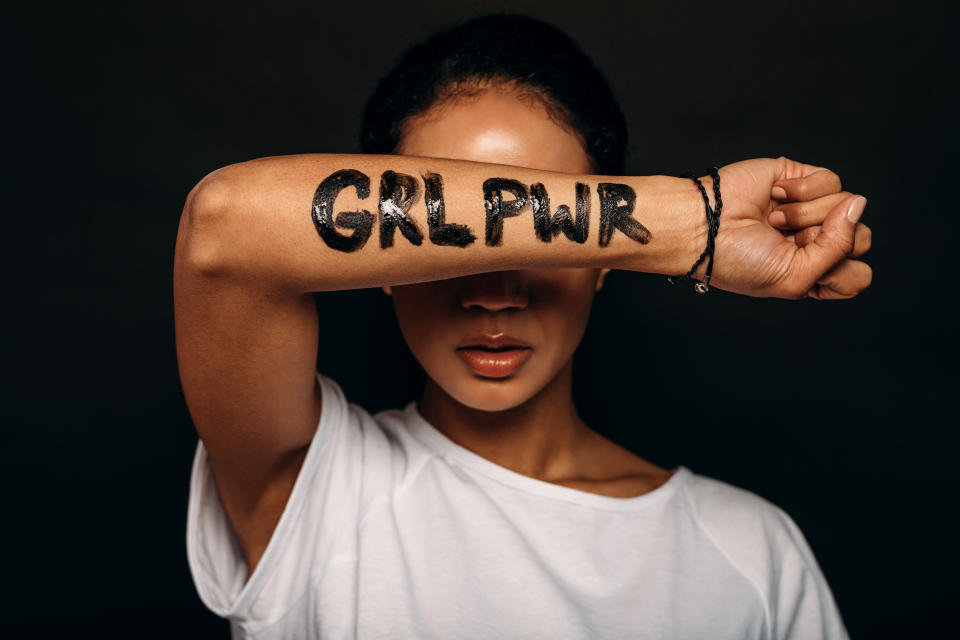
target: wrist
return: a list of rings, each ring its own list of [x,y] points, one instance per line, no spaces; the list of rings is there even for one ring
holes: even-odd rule
[[[700,232],[696,239],[696,258],[681,273],[686,273],[702,253],[707,245],[709,233],[707,212],[702,194],[691,177],[684,178],[696,194],[696,207],[698,211],[700,225],[698,228]],[[714,179],[710,174],[697,178],[703,187],[711,209],[716,212],[717,204],[714,189]],[[709,257],[703,260],[691,275],[693,279],[703,281],[707,271],[709,261]]]
[[[642,194],[638,201],[636,216],[652,233],[648,244],[632,247],[618,268],[670,276],[677,276],[686,273],[699,257],[707,243],[708,228],[703,199],[693,180],[670,176],[646,176],[638,179],[637,193]],[[701,179],[710,196],[713,207],[712,178]],[[701,276],[707,267],[702,263],[696,272]]]

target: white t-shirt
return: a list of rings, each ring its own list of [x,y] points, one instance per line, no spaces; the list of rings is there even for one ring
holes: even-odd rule
[[[748,638],[835,639],[848,637],[829,588],[800,530],[783,510],[752,493],[678,467],[665,485],[639,497],[619,498],[598,495],[538,480],[506,469],[453,442],[420,416],[415,403],[373,415],[345,398],[337,382],[318,373],[323,395],[322,417],[280,521],[253,575],[246,581],[245,560],[221,505],[205,448],[199,443],[191,476],[187,531],[188,562],[201,600],[215,613],[230,619],[234,638],[279,639],[337,638],[536,639],[597,638],[743,640]]]

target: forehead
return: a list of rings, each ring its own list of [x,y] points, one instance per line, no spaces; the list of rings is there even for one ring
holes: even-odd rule
[[[577,136],[555,122],[541,103],[536,99],[520,96],[508,89],[492,87],[478,94],[453,99],[409,121],[397,152],[406,155],[425,156],[512,165],[544,170],[571,173],[592,173],[589,160]]]

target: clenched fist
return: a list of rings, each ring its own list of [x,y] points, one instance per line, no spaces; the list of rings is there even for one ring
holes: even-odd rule
[[[719,169],[721,195],[723,204],[716,244],[711,286],[752,296],[792,298],[841,299],[854,297],[870,285],[873,271],[865,262],[856,259],[871,247],[871,231],[859,220],[866,204],[866,197],[842,191],[840,178],[830,170],[781,157],[776,159],[754,159],[730,164]],[[712,195],[712,177],[701,178],[708,193]],[[705,264],[698,269],[697,277],[703,277]]]

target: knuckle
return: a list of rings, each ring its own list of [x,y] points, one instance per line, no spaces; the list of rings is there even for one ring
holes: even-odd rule
[[[849,235],[838,233],[834,233],[832,238],[835,245],[842,254],[845,255],[853,251],[854,247],[854,238],[853,234]]]
[[[831,183],[835,191],[840,191],[842,188],[842,182],[838,174],[832,171],[828,170],[829,172]]]
[[[812,216],[810,208],[806,205],[798,205],[790,210],[787,214],[788,220],[791,223],[795,226],[799,226],[806,227],[808,220],[810,220]]]
[[[834,260],[838,262],[853,250],[854,242],[853,234],[848,235],[834,230],[822,232],[817,239],[818,244],[829,250],[834,256]]]

